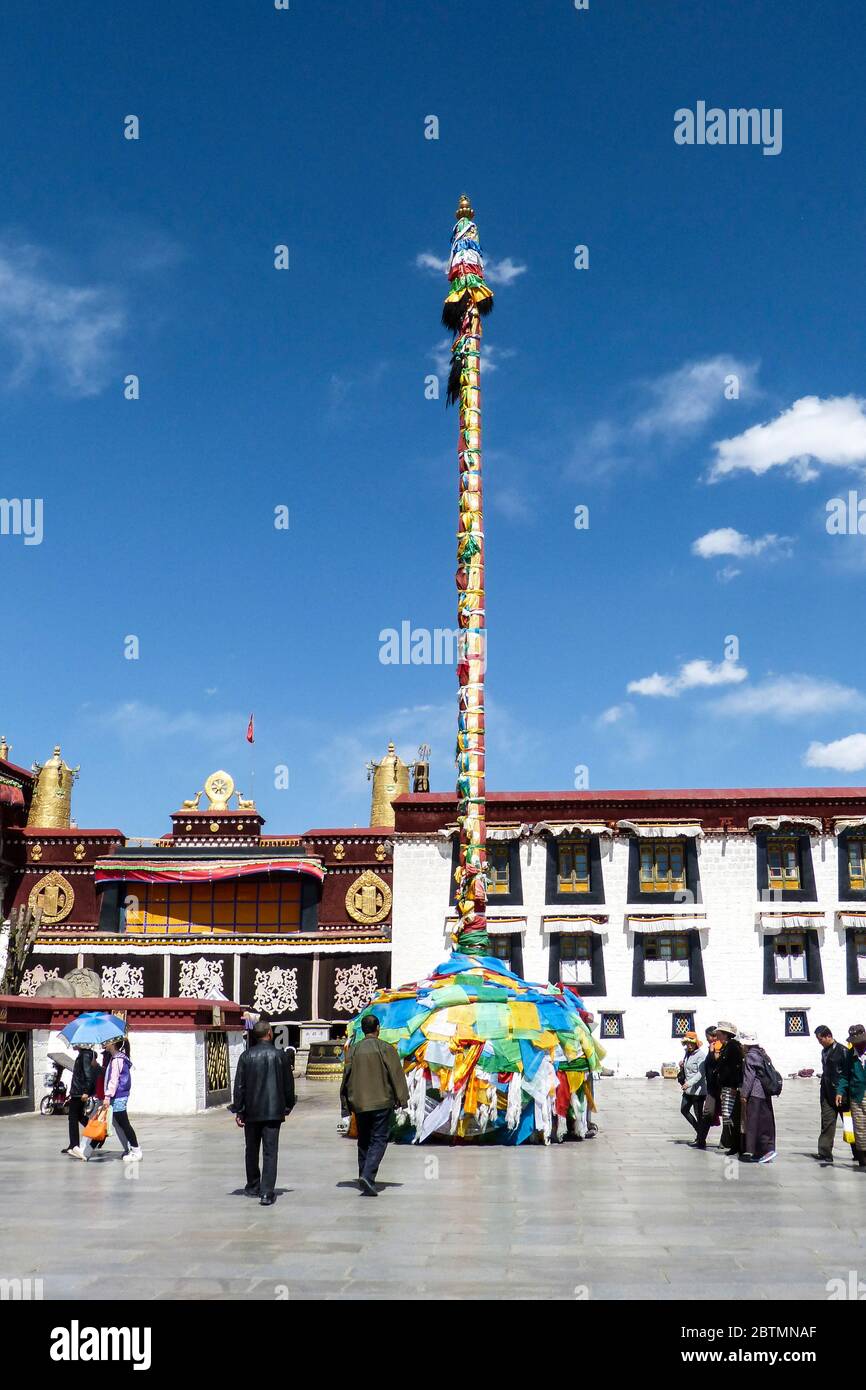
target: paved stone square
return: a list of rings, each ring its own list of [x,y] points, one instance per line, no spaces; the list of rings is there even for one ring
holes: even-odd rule
[[[299,1104],[282,1132],[278,1203],[267,1209],[238,1193],[244,1181],[242,1135],[225,1109],[183,1119],[133,1117],[146,1157],[141,1165],[123,1165],[114,1138],[104,1159],[85,1164],[61,1156],[66,1119],[23,1116],[0,1120],[0,1278],[42,1278],[45,1299],[128,1297],[151,1299],[507,1298],[554,1299],[827,1299],[826,1281],[866,1268],[866,1171],[855,1170],[838,1133],[836,1168],[823,1170],[812,1157],[817,1134],[817,1081],[788,1080],[777,1108],[780,1158],[767,1167],[738,1164],[711,1149],[701,1154],[686,1147],[691,1133],[679,1114],[679,1087],[666,1081],[603,1081],[599,1087],[600,1133],[594,1141],[517,1149],[392,1145],[379,1176],[386,1184],[377,1200],[361,1197],[350,1183],[356,1173],[354,1146],[337,1134],[337,1087],[299,1080]]]

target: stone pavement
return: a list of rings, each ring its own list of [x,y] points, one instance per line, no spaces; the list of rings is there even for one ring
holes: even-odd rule
[[[269,1209],[237,1193],[243,1183],[242,1135],[225,1110],[180,1119],[132,1116],[146,1155],[142,1165],[121,1165],[116,1139],[103,1160],[84,1164],[59,1155],[66,1138],[66,1119],[25,1116],[0,1119],[0,1278],[42,1278],[45,1299],[128,1297],[151,1299],[505,1298],[556,1299],[827,1299],[826,1281],[866,1269],[866,1171],[853,1170],[839,1131],[836,1169],[823,1170],[811,1157],[817,1133],[817,1081],[787,1080],[777,1111],[780,1157],[768,1166],[741,1165],[712,1150],[701,1154],[686,1147],[691,1132],[679,1115],[679,1089],[672,1081],[605,1081],[600,1084],[600,1134],[590,1142],[513,1149],[391,1146],[379,1176],[387,1184],[378,1199],[362,1198],[347,1182],[357,1173],[353,1144],[337,1134],[336,1087],[299,1081],[299,1104],[283,1131],[278,1202]]]

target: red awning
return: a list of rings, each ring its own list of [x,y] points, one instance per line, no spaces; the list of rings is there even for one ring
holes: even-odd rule
[[[325,872],[320,860],[299,857],[261,858],[237,860],[218,859],[203,861],[128,859],[113,857],[97,862],[94,877],[96,884],[135,882],[152,883],[202,883],[257,875],[292,874],[309,875],[321,883]]]

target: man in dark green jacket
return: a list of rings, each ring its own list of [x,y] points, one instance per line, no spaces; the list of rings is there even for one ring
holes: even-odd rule
[[[862,1024],[854,1024],[849,1028],[848,1037],[849,1051],[843,1064],[838,1083],[837,1105],[841,1109],[847,1107],[851,1112],[855,1139],[852,1147],[855,1158],[860,1167],[866,1167],[866,1027]]]
[[[355,1115],[358,1138],[359,1186],[362,1195],[378,1196],[375,1179],[387,1146],[393,1110],[408,1105],[409,1094],[405,1075],[396,1049],[379,1038],[379,1020],[371,1013],[362,1019],[362,1039],[353,1046],[345,1061],[341,1096]]]

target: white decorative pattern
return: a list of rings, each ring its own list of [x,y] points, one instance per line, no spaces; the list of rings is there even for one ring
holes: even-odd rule
[[[335,967],[335,989],[334,1008],[335,1012],[356,1013],[370,1003],[377,990],[377,970],[375,966],[365,966],[358,963],[347,968]]]
[[[144,998],[144,967],[132,965],[128,962],[122,962],[117,966],[103,966],[101,975],[103,994],[109,998]]]
[[[298,967],[283,968],[275,966],[268,970],[256,969],[254,973],[254,1009],[273,1016],[296,1012],[298,1008]]]
[[[184,961],[180,962],[179,996],[185,998],[225,998],[223,983],[224,964],[222,960],[210,960],[202,957],[195,961]]]
[[[37,987],[47,980],[55,980],[60,978],[59,968],[46,971],[40,963],[33,968],[25,972],[20,989],[20,995],[31,997],[35,995]]]

